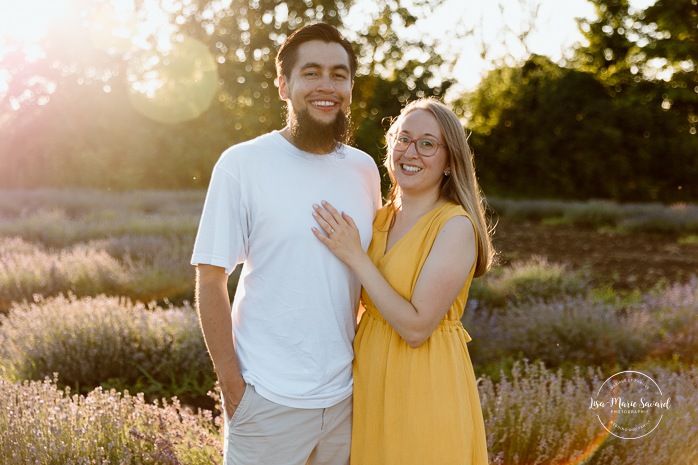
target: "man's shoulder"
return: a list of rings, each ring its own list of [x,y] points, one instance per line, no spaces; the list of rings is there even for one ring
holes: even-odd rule
[[[218,166],[230,169],[243,163],[256,156],[265,152],[265,148],[273,146],[274,142],[274,133],[270,132],[246,141],[240,142],[225,149],[222,153],[217,163]]]
[[[372,156],[360,149],[347,145],[343,145],[337,150],[341,153],[343,152],[345,156],[351,159],[360,164],[369,166],[377,169],[376,163]]]
[[[367,153],[360,149],[356,147],[344,144],[340,144],[342,145],[338,148],[339,153],[343,152],[346,154],[351,154],[351,156],[356,157],[360,159],[364,159],[373,160],[371,156]]]

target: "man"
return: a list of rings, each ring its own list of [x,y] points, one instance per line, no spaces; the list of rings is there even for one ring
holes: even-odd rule
[[[288,103],[287,127],[226,149],[214,168],[193,253],[192,264],[197,265],[197,300],[202,329],[222,389],[226,422],[224,464],[334,465],[348,463],[350,450],[353,341],[360,286],[358,279],[313,236],[313,205],[325,199],[352,216],[359,228],[364,248],[369,247],[374,213],[380,205],[379,176],[375,162],[365,153],[346,145],[350,132],[348,114],[357,62],[350,45],[331,25],[315,24],[294,31],[280,48],[276,60],[280,97]],[[238,262],[244,264],[231,312],[227,286],[228,277]]]

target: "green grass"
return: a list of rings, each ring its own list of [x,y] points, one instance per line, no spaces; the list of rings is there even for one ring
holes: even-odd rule
[[[698,234],[690,234],[679,238],[678,243],[681,244],[685,244],[698,245]]]

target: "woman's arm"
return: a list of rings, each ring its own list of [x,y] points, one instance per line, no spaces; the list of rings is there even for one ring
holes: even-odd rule
[[[337,212],[330,204],[323,202],[323,207],[315,206],[314,216],[325,233],[313,227],[314,235],[356,273],[364,288],[386,320],[411,347],[418,347],[427,340],[447,313],[466,281],[475,261],[476,250],[474,229],[469,219],[464,216],[453,217],[446,222],[440,231],[424,264],[417,280],[411,301],[406,300],[393,289],[362,249],[359,239],[358,229],[349,215]]]

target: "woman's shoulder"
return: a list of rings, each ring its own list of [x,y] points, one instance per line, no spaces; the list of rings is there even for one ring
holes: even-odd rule
[[[448,229],[454,229],[457,236],[462,237],[466,236],[469,237],[473,234],[477,237],[477,233],[475,230],[475,224],[471,216],[462,205],[448,201],[442,208],[435,225],[434,224],[436,230],[441,231],[447,223],[452,226]]]
[[[437,232],[442,230],[447,223],[451,225],[461,232],[469,234],[472,229],[474,229],[474,223],[471,216],[462,205],[451,201],[448,201],[440,207],[437,213],[432,220],[430,228]]]
[[[462,205],[451,201],[446,201],[441,207],[439,211],[439,216],[447,220],[455,216],[464,216],[470,219],[471,216]]]

